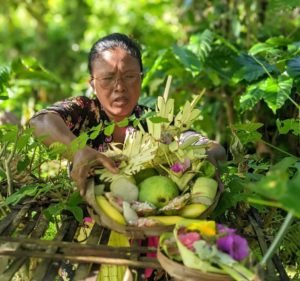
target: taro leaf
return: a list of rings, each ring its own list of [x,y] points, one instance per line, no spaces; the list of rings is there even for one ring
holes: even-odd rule
[[[281,120],[277,119],[276,122],[277,128],[280,134],[286,134],[290,131],[295,135],[300,135],[300,120],[294,119],[289,119]]]
[[[115,123],[113,123],[105,127],[104,132],[105,135],[107,136],[111,136],[113,134],[115,126]]]
[[[293,58],[288,61],[287,66],[287,71],[290,76],[294,78],[300,78],[300,56]]]
[[[76,206],[66,206],[66,208],[65,209],[71,212],[75,218],[78,222],[82,222],[83,218],[83,211],[80,207]]]
[[[264,90],[263,98],[271,110],[275,113],[277,109],[281,108],[290,95],[292,86],[293,84],[293,79],[286,75],[280,75],[277,81],[274,79],[269,78],[265,80],[265,84],[264,84],[262,89]]]
[[[261,139],[261,135],[259,132],[255,131],[264,125],[262,123],[258,123],[250,122],[249,123],[241,124],[234,124],[232,127],[236,130],[236,134],[239,139],[243,145],[248,143],[251,142],[257,141]]]
[[[263,91],[258,87],[258,84],[254,84],[249,86],[248,86],[245,93],[241,96],[240,100],[240,104],[242,111],[251,110],[261,99],[263,95]]]
[[[175,56],[184,66],[186,70],[191,72],[193,73],[197,73],[199,72],[201,68],[201,64],[200,61],[195,54],[186,48],[182,47],[174,46],[173,49]]]
[[[244,80],[251,82],[256,80],[266,74],[266,70],[270,73],[277,71],[277,69],[275,66],[271,65],[265,61],[260,58],[259,62],[251,56],[243,54],[237,58],[237,62],[239,63],[240,67],[240,68],[234,75],[234,81],[237,82]],[[264,67],[261,66],[263,65]]]

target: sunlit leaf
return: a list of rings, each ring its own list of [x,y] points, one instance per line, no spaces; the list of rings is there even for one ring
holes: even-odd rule
[[[178,60],[184,65],[185,69],[190,71],[193,72],[199,72],[201,67],[201,65],[200,61],[195,54],[186,48],[182,47],[174,46],[173,49],[173,51]]]
[[[259,84],[255,84],[248,86],[244,94],[243,93],[240,99],[240,106],[242,110],[243,111],[250,110],[261,100],[263,95],[263,91],[259,88]]]
[[[256,44],[250,48],[250,50],[248,51],[251,56],[252,54],[252,56],[262,52],[269,52],[275,49],[274,48],[274,47],[269,44],[265,43],[258,43]]]
[[[300,120],[294,119],[289,119],[281,120],[277,119],[276,122],[277,128],[280,134],[286,134],[290,131],[295,135],[300,135]]]

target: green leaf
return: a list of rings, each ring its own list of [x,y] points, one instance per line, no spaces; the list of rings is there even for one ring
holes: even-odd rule
[[[117,126],[120,127],[124,127],[128,126],[129,122],[128,118],[124,118],[124,119],[118,122],[117,121]]]
[[[287,183],[287,190],[279,200],[287,210],[295,212],[299,217],[300,215],[300,206],[299,202],[300,194],[300,164],[299,162],[296,166],[298,170],[294,177]]]
[[[293,58],[288,61],[287,66],[287,71],[288,73],[291,77],[299,79],[300,77],[300,56]]]
[[[238,137],[242,144],[245,144],[250,142],[254,142],[260,140],[262,135],[258,132],[256,130],[264,125],[262,123],[258,123],[250,122],[249,123],[241,124],[234,124],[232,127],[237,130],[236,133]]]
[[[28,156],[26,154],[25,158],[19,161],[18,162],[17,167],[17,171],[19,172],[24,171],[29,164],[30,164],[30,160]]]
[[[280,134],[286,134],[290,131],[292,131],[292,134],[296,135],[300,135],[300,120],[294,119],[289,119],[281,120],[277,119],[276,122],[277,128]]]
[[[274,50],[274,47],[269,44],[265,43],[258,43],[256,44],[250,48],[249,52],[248,50],[249,55],[252,55],[253,56],[262,52],[270,52]]]
[[[278,109],[282,107],[290,95],[292,86],[293,84],[293,79],[286,75],[280,75],[277,80],[269,78],[265,80],[265,82],[262,87],[262,90],[264,90],[263,98],[266,102],[270,109],[275,113]]]
[[[182,47],[175,46],[173,47],[173,51],[174,53],[176,58],[184,65],[185,69],[193,73],[197,73],[200,71],[201,65],[200,61],[195,54],[186,48]]]
[[[83,201],[82,197],[81,197],[79,192],[75,191],[77,192],[73,192],[69,198],[66,204],[69,206],[77,206],[77,205],[82,203]]]
[[[160,123],[169,122],[168,118],[157,116],[153,116],[155,117],[150,117],[149,120],[154,123]]]
[[[242,95],[240,99],[240,106],[242,111],[250,110],[261,100],[263,95],[263,91],[259,88],[259,82],[258,84],[254,84],[247,87],[246,92],[243,94]]]
[[[83,211],[80,207],[76,206],[67,206],[66,209],[67,210],[71,212],[74,216],[75,218],[78,222],[82,222],[83,218]]]
[[[252,57],[248,55],[243,54],[237,58],[237,60],[238,64],[239,62],[240,68],[234,75],[234,81],[237,82],[244,80],[250,82],[254,81],[266,74],[265,68],[270,73],[277,71],[277,69],[275,66],[271,65],[262,59],[259,59],[259,61],[262,65],[261,65]],[[264,68],[262,67],[263,64]]]
[[[105,135],[107,136],[111,136],[113,134],[115,126],[115,123],[113,123],[105,127],[104,132]]]
[[[92,128],[90,132],[91,132],[89,136],[90,139],[92,140],[96,139],[99,135],[103,125],[102,121],[100,124]]]
[[[210,30],[205,30],[203,33],[194,35],[191,36],[189,42],[188,49],[190,50],[194,53],[199,57],[201,62],[204,62],[207,58],[212,49],[212,46],[214,35]]]
[[[14,193],[8,197],[7,197],[5,201],[7,205],[11,204],[15,205],[16,204],[22,199],[27,196],[31,196],[31,197],[35,195],[38,191],[38,186],[36,185],[27,185],[18,190]]]
[[[48,209],[43,210],[43,213],[49,221],[53,221],[54,218],[62,212],[65,208],[65,203],[61,202],[61,203],[54,204],[47,208]]]

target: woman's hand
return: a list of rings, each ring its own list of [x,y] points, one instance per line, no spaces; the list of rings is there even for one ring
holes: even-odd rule
[[[79,150],[74,154],[73,161],[73,165],[71,173],[71,177],[75,182],[79,191],[80,191],[81,196],[85,196],[87,185],[87,179],[91,174],[92,171],[97,167],[104,167],[108,170],[113,173],[118,173],[118,169],[115,164],[112,160],[96,150],[89,147],[84,148]]]

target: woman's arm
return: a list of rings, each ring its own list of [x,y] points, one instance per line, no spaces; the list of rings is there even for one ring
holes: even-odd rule
[[[82,196],[85,195],[86,189],[86,185],[87,177],[89,176],[90,170],[98,166],[103,166],[113,173],[117,173],[118,171],[113,161],[105,156],[101,153],[88,146],[78,150],[73,154],[69,153],[66,157],[73,163],[73,167],[71,173],[71,177],[75,182]],[[48,146],[55,142],[59,142],[64,144],[70,146],[72,142],[76,137],[70,130],[66,125],[64,121],[58,114],[51,112],[43,114],[33,117],[30,121],[30,126],[34,128],[34,132],[36,136],[45,136],[44,143]]]

